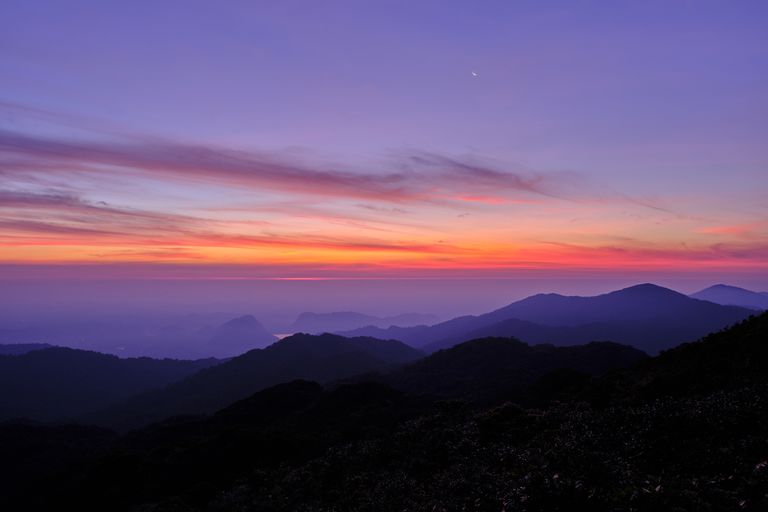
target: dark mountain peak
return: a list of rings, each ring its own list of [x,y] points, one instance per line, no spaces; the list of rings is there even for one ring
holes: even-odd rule
[[[321,349],[342,346],[348,343],[351,340],[342,336],[329,333],[317,334],[312,334],[300,332],[284,338],[267,348],[268,350],[277,351],[289,349],[302,349],[306,348],[313,349]]]
[[[344,336],[331,333],[313,334],[302,332],[300,332],[284,338],[277,345],[285,346],[291,344],[297,345],[309,343],[317,345],[318,344],[330,344],[347,342],[353,338],[344,337]]]
[[[622,295],[627,296],[631,296],[640,298],[653,297],[685,297],[685,295],[674,290],[650,283],[644,283],[635,285],[605,294],[607,295],[618,296]]]
[[[212,412],[276,384],[299,380],[324,383],[363,374],[387,371],[424,357],[421,352],[398,341],[359,337],[349,338],[333,334],[313,335],[301,333],[283,339],[263,349],[254,349],[213,367],[199,372],[169,386],[128,400],[113,408],[100,413],[99,421],[123,428],[147,423],[174,415],[190,415]],[[246,403],[240,413],[247,416],[249,407]]]
[[[530,348],[529,345],[513,337],[501,337],[489,336],[468,341],[440,351],[441,352],[450,352],[454,354],[463,354],[468,352],[487,351],[495,351],[501,349],[526,350]]]

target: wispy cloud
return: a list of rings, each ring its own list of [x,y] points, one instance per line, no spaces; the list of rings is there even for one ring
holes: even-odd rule
[[[753,243],[716,243],[692,245],[681,243],[677,246],[672,246],[632,240],[628,240],[624,245],[609,245],[601,244],[590,246],[559,242],[547,242],[546,244],[560,249],[550,251],[542,250],[543,255],[549,252],[552,261],[563,260],[577,266],[592,265],[599,267],[645,267],[649,268],[659,266],[670,268],[683,268],[687,266],[708,266],[713,265],[726,267],[746,265],[758,268],[768,268],[768,244],[764,241],[757,241]]]
[[[135,140],[88,140],[45,137],[7,131],[0,131],[0,154],[4,155],[0,173],[7,176],[68,171],[81,172],[123,172],[144,174],[154,178],[213,183],[226,186],[252,187],[300,194],[374,200],[396,203],[442,201],[459,196],[487,196],[490,190],[497,195],[511,192],[556,197],[559,178],[545,173],[526,174],[499,170],[440,155],[422,153],[405,156],[406,169],[396,172],[354,172],[321,166],[310,167],[293,163],[275,155],[199,144],[187,144],[158,139],[144,138],[142,143]]]
[[[171,232],[182,231],[195,225],[201,226],[211,221],[193,217],[164,212],[155,212],[130,208],[119,208],[102,201],[96,202],[89,202],[76,195],[67,192],[53,191],[39,193],[11,190],[0,190],[0,219],[8,229],[13,226],[20,230],[23,225],[31,226],[36,223],[39,227],[38,232],[45,231],[44,226],[49,226],[52,233],[55,229],[89,231],[129,236],[138,232]]]
[[[0,241],[6,245],[71,245],[77,243],[92,245],[132,244],[142,247],[164,246],[234,248],[276,248],[348,250],[371,252],[401,252],[426,253],[466,252],[452,245],[392,240],[385,241],[363,236],[338,236],[318,234],[298,234],[275,231],[269,223],[234,221],[215,221],[188,216],[119,208],[103,203],[90,203],[76,196],[60,193],[39,194],[11,191],[0,191]],[[131,255],[151,255],[154,251],[143,249],[130,251]],[[116,256],[130,254],[119,251]],[[176,248],[173,253],[181,255]]]
[[[486,192],[492,191],[496,194],[502,194],[506,192],[522,192],[538,195],[553,197],[563,197],[556,191],[567,173],[555,173],[502,171],[486,165],[468,159],[464,160],[431,152],[420,151],[402,155],[407,164],[407,168],[416,170],[425,169],[436,172],[445,183],[451,185],[459,190],[466,190],[465,195],[472,195],[471,191]]]

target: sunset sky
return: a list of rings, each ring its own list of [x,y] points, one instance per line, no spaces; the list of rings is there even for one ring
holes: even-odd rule
[[[768,266],[768,3],[761,1],[538,2],[360,1],[125,2],[4,0],[0,14],[0,277],[75,275],[226,278],[491,277],[526,271],[555,276],[555,272],[710,272],[716,281],[743,275],[765,284]]]

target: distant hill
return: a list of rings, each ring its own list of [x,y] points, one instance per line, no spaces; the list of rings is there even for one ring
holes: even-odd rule
[[[398,341],[386,341],[369,338],[350,338],[329,334],[317,336],[298,334],[282,340],[264,349],[252,350],[219,365],[199,372],[169,386],[134,397],[117,406],[85,419],[122,427],[144,424],[174,415],[209,413],[270,386],[298,379],[325,382],[368,372],[385,371],[423,357],[422,353]]]
[[[761,310],[768,310],[768,294],[751,291],[743,288],[721,284],[717,284],[690,295],[691,297],[724,305],[732,305]]]
[[[263,348],[277,341],[277,337],[267,331],[257,319],[252,315],[245,315],[231,320],[215,328],[211,333],[208,343],[216,349],[216,353],[224,353],[229,356],[238,355],[256,348]]]
[[[387,317],[380,317],[354,312],[343,312],[321,313],[305,312],[300,314],[288,328],[288,332],[295,333],[300,332],[314,334],[319,334],[327,332],[331,333],[369,326],[384,328],[397,325],[402,327],[431,324],[437,322],[437,317],[433,315],[410,313]]]
[[[629,366],[647,358],[646,354],[634,348],[610,342],[595,342],[584,345],[568,347],[556,347],[552,345],[529,345],[513,338],[482,338],[459,344],[449,349],[440,351],[385,376],[383,381],[398,389],[411,393],[433,395],[440,397],[462,398],[485,402],[520,399],[526,392],[527,388],[545,375],[556,370],[565,369],[588,375],[598,375],[610,370]]]
[[[428,327],[376,329],[364,328],[345,333],[349,335],[363,335],[399,340],[429,352],[449,347],[478,336],[513,336],[527,342],[549,342],[560,345],[570,345],[592,341],[612,341],[630,345],[652,354],[684,342],[693,340],[742,320],[752,314],[754,310],[733,306],[725,306],[688,297],[683,294],[651,284],[643,284],[605,294],[591,297],[565,296],[557,294],[543,294],[535,295],[483,315],[460,317]]]
[[[16,343],[14,344],[0,344],[0,355],[21,355],[33,351],[46,349],[54,346],[46,343]]]
[[[218,313],[207,315],[92,315],[83,314],[71,318],[62,316],[35,321],[13,322],[0,326],[0,343],[42,343],[114,354],[123,357],[140,357],[197,359],[212,357],[222,358],[240,354],[254,348],[262,348],[278,339],[268,332],[253,315],[246,315],[234,318]]]
[[[22,355],[0,355],[0,420],[21,417],[40,420],[59,420],[71,418],[108,405],[149,389],[164,386],[217,363],[214,359],[192,361],[140,358],[121,359],[115,356],[88,351],[58,347],[28,352]]]

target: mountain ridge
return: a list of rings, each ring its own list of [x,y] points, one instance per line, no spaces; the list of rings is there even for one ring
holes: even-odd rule
[[[430,352],[451,346],[470,339],[481,331],[484,336],[516,336],[524,341],[547,342],[565,345],[595,341],[612,341],[633,346],[649,353],[656,353],[682,342],[691,341],[743,319],[752,314],[753,310],[732,306],[725,306],[689,297],[681,293],[649,283],[645,283],[594,296],[568,296],[550,293],[534,295],[484,314],[462,316],[428,327],[378,329],[368,328],[341,333],[345,335],[364,335],[399,340]],[[510,330],[510,320],[519,320],[518,326],[528,328],[528,339],[515,329]]]
[[[760,310],[768,310],[768,294],[753,291],[743,288],[730,285],[721,284],[717,284],[699,291],[690,295],[692,297],[712,302],[723,305],[733,305],[743,307],[747,307]]]
[[[296,334],[279,341],[263,349],[254,349],[214,367],[205,369],[163,388],[132,397],[120,404],[82,419],[120,428],[134,427],[175,415],[191,415],[209,413],[270,386],[298,379],[326,382],[354,375],[386,370],[421,358],[423,354],[417,350],[396,340],[382,340],[362,337],[348,338],[331,334],[318,335]]]
[[[28,352],[21,355],[0,355],[0,419],[23,417],[40,420],[61,420],[70,419],[156,387],[161,387],[200,370],[217,364],[219,360],[209,359],[190,361],[170,359],[130,358],[122,359],[113,355],[63,347],[54,347]]]

